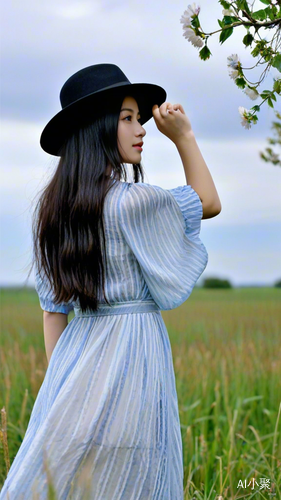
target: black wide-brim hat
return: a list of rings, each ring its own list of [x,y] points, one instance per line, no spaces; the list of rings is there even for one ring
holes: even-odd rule
[[[55,115],[48,123],[41,134],[40,143],[44,151],[56,156],[60,156],[61,149],[67,139],[75,129],[97,116],[102,111],[104,106],[109,104],[111,100],[118,96],[123,97],[130,96],[135,98],[138,104],[140,112],[140,122],[142,125],[152,118],[152,108],[156,103],[159,107],[166,100],[166,91],[161,87],[157,85],[146,83],[131,83],[119,67],[113,64],[98,64],[84,68],[77,72],[68,79],[63,86],[60,93],[60,99],[62,110]]]

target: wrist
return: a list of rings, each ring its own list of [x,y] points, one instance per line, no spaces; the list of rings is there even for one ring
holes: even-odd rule
[[[179,147],[182,145],[186,145],[189,142],[195,139],[195,135],[192,129],[191,129],[187,132],[186,132],[174,140],[176,146]]]

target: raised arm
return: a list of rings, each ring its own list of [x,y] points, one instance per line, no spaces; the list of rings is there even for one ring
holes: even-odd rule
[[[159,107],[157,105],[153,106],[153,115],[156,125],[160,132],[167,136],[176,146],[180,155],[183,165],[187,184],[191,186],[197,193],[201,200],[203,209],[203,219],[214,217],[220,213],[221,209],[221,203],[214,183],[211,175],[198,146],[189,120],[184,111],[183,107],[179,104],[173,104],[166,102]]]

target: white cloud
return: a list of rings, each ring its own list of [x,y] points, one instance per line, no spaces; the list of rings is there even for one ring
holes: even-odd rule
[[[262,248],[245,247],[242,241],[239,248],[236,247],[232,252],[227,253],[223,250],[220,251],[218,248],[209,249],[203,233],[202,238],[207,246],[209,253],[209,262],[202,278],[214,276],[230,280],[234,286],[245,285],[263,285],[272,286],[281,276],[281,270],[280,248],[275,250],[273,249],[265,253]]]
[[[2,215],[16,214],[30,208],[34,199],[52,174],[57,163],[57,159],[45,154],[41,148],[39,142],[40,134],[43,128],[35,124],[28,122],[20,122],[8,120],[3,120],[1,125],[0,146],[2,151],[0,168],[1,174],[0,197],[0,210]]]
[[[202,239],[209,252],[209,262],[205,275],[213,274],[230,278],[234,284],[247,283],[273,283],[278,277],[278,271],[281,266],[278,238],[278,228],[281,222],[280,190],[281,174],[280,169],[264,163],[258,157],[258,151],[265,144],[254,141],[217,141],[198,140],[199,146],[212,174],[222,201],[223,210],[218,217],[202,221]],[[26,266],[30,262],[31,236],[31,218],[34,206],[33,202],[52,174],[57,164],[57,159],[46,154],[40,149],[39,140],[42,126],[28,123],[7,121],[2,123],[1,132],[2,166],[0,195],[1,203],[1,213],[2,251],[0,274],[2,283],[23,283],[27,275]],[[146,174],[145,181],[168,189],[186,183],[183,167],[174,144],[158,132],[152,120],[146,126],[147,133],[144,144],[143,162]]]
[[[225,226],[237,224],[248,225],[263,221],[281,221],[281,203],[280,199],[281,185],[281,169],[265,163],[259,157],[258,152],[265,147],[266,141],[216,140],[212,141],[197,139],[198,144],[215,182],[222,204],[222,211],[220,215],[212,220],[214,225]],[[143,162],[148,179],[151,184],[158,184],[165,188],[186,184],[185,174],[179,156],[175,147],[172,143],[161,137],[147,137],[145,139]]]
[[[253,59],[241,43],[243,28],[239,28],[223,45],[219,45],[217,35],[208,40],[213,56],[206,62],[199,60],[198,51],[183,38],[180,18],[187,4],[144,0],[141,4],[133,0],[90,0],[51,0],[47,2],[13,0],[5,5],[2,22],[3,35],[2,39],[3,69],[2,96],[3,109],[9,120],[3,121],[1,129],[2,152],[1,197],[2,228],[5,228],[3,270],[8,270],[7,279],[13,274],[11,257],[17,270],[22,253],[30,250],[30,215],[25,215],[34,197],[47,181],[54,169],[57,161],[43,152],[39,144],[39,138],[44,125],[60,109],[58,97],[61,86],[72,73],[90,64],[109,62],[118,64],[132,82],[145,81],[161,85],[168,91],[168,101],[182,103],[191,121],[200,147],[216,183],[224,208],[218,217],[202,223],[204,235],[208,227],[213,229],[207,239],[211,252],[210,269],[230,270],[234,276],[242,267],[245,279],[254,277],[260,266],[251,257],[253,250],[242,230],[257,224],[278,224],[280,220],[280,169],[264,163],[258,158],[258,151],[268,144],[261,138],[270,134],[269,127],[274,113],[267,107],[262,107],[258,124],[245,132],[240,125],[238,106],[250,107],[251,101],[229,78],[227,68],[227,56],[237,52],[243,64],[251,67]],[[157,132],[153,120],[146,125],[147,132],[143,158],[148,182],[167,188],[185,184],[184,172],[174,145]],[[221,7],[217,1],[200,0],[200,17],[203,28],[210,31],[217,28],[217,18],[221,17]],[[263,279],[272,277],[277,261],[277,254],[272,254],[262,241],[263,233],[261,230],[260,255],[256,257],[264,262]],[[227,247],[227,231],[229,227],[236,231],[238,250],[232,254]],[[272,71],[262,88],[269,88],[276,70]],[[274,230],[271,225],[268,237],[274,244]],[[245,267],[239,256],[239,251],[245,256]],[[217,241],[218,233],[222,239],[219,246]]]
[[[253,61],[249,50],[245,50],[240,39],[243,28],[239,29],[221,46],[218,42],[218,34],[211,38],[209,42],[213,55],[208,61],[200,61],[197,50],[183,38],[180,18],[186,6],[172,3],[150,2],[146,0],[140,4],[134,1],[94,0],[90,1],[52,0],[43,4],[35,0],[28,0],[24,4],[19,0],[5,6],[5,18],[2,23],[3,29],[3,112],[9,117],[34,120],[43,119],[47,120],[59,110],[59,90],[69,76],[83,67],[96,63],[111,62],[120,66],[132,82],[145,81],[162,85],[167,91],[169,100],[182,102],[187,108],[195,128],[205,137],[242,135],[238,114],[238,105],[249,107],[250,100],[229,78],[227,68],[227,56],[236,51],[246,65],[251,66]],[[215,1],[210,7],[210,2],[202,0],[200,18],[205,31],[217,28],[217,18],[221,16],[221,6]],[[251,137],[262,135],[269,126],[273,113],[263,105],[259,122],[251,132]],[[267,79],[272,83],[272,74]]]
[[[99,6],[93,2],[77,2],[73,2],[57,3],[53,6],[53,10],[55,14],[59,17],[66,19],[73,20],[81,19],[94,14],[97,14]],[[49,4],[50,8],[52,6]]]
[[[280,200],[281,180],[280,168],[264,163],[259,157],[258,152],[266,146],[266,141],[245,140],[216,140],[196,139],[216,184],[222,203],[222,213],[212,221],[216,225],[250,224],[265,221],[281,221],[281,204]],[[30,202],[37,190],[43,186],[51,175],[57,164],[57,158],[45,154],[40,148],[39,139],[43,127],[27,122],[21,122],[3,121],[1,129],[2,168],[1,179],[2,210],[6,213],[15,210],[18,204],[22,204],[24,197]],[[184,171],[176,148],[172,142],[158,132],[152,118],[145,127],[147,132],[144,141],[143,164],[146,176],[145,181],[168,189],[186,183]]]

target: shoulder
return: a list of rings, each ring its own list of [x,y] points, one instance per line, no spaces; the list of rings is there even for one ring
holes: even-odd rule
[[[156,210],[164,206],[173,204],[173,197],[168,190],[163,189],[159,186],[143,183],[124,183],[125,185],[122,191],[122,195],[120,201],[120,208],[121,210],[125,209],[126,211],[131,210],[137,210],[152,209]]]

